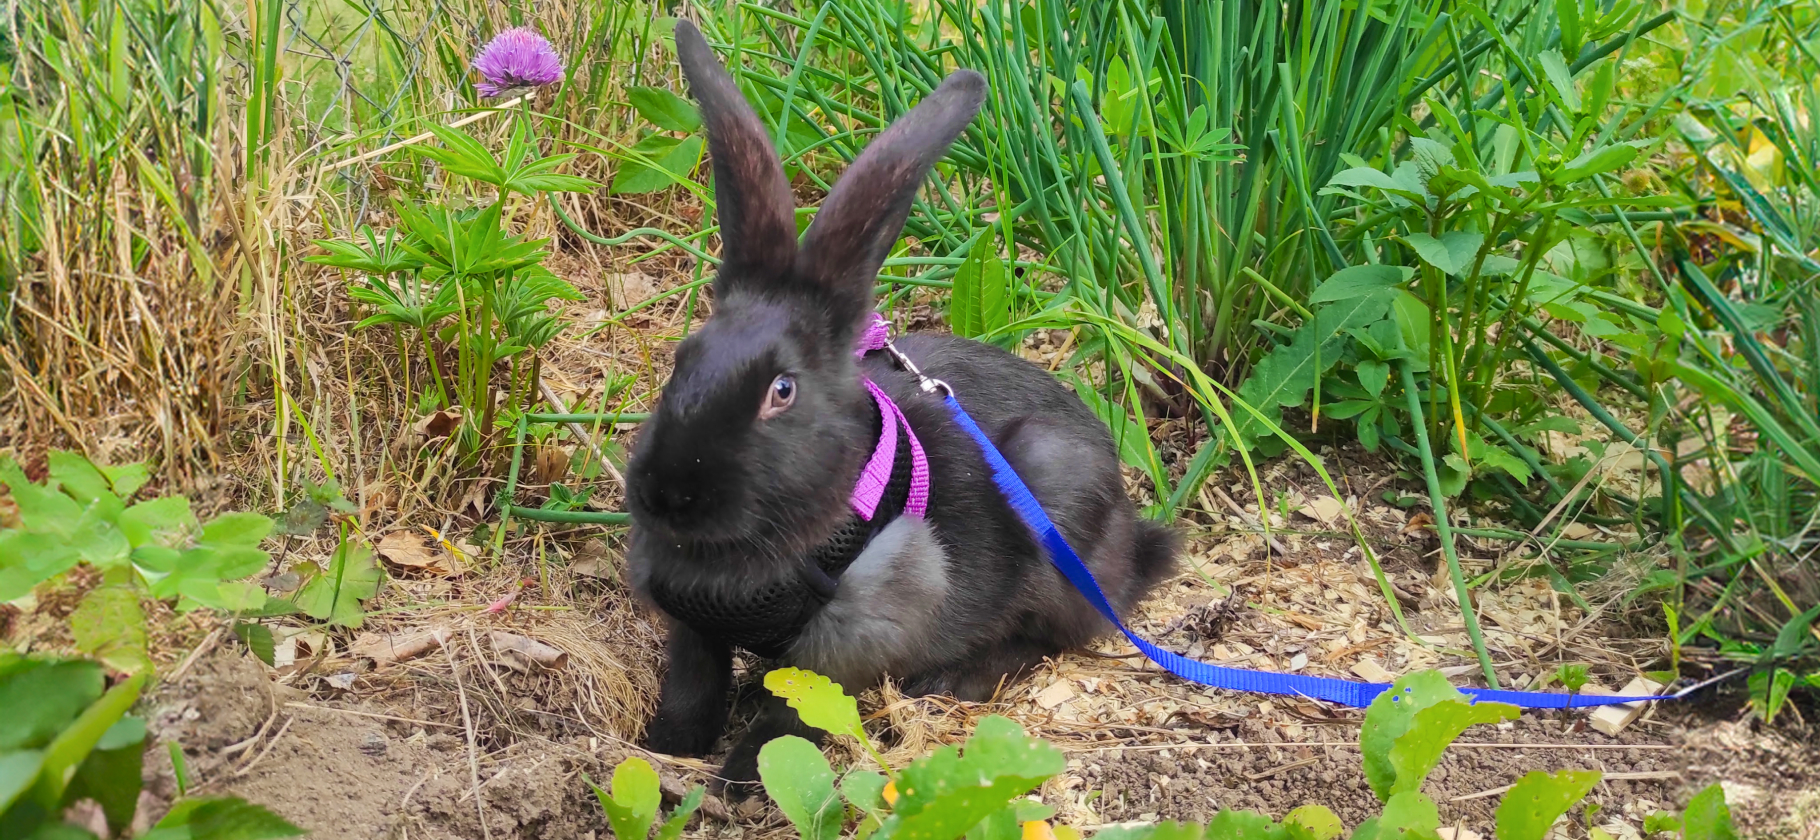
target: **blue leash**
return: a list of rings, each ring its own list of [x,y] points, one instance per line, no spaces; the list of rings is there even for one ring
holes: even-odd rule
[[[955,420],[975,439],[992,470],[995,482],[1013,509],[1040,540],[1056,567],[1067,577],[1097,611],[1123,633],[1147,657],[1168,672],[1191,682],[1236,691],[1305,697],[1363,708],[1392,685],[1313,676],[1235,669],[1190,659],[1159,647],[1135,634],[1123,624],[1092,574],[1000,452],[954,398],[952,389],[943,382],[926,377],[891,347],[898,360],[922,381],[925,390],[932,392],[939,387]],[[1537,709],[1576,708],[1670,699],[1680,695],[1636,696],[1587,695],[1503,690],[1467,687],[1459,690],[1478,699]]]

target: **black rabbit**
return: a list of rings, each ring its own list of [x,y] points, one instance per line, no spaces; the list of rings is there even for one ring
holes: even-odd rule
[[[985,700],[1010,676],[1111,629],[1046,558],[997,489],[976,443],[954,421],[938,395],[928,394],[884,352],[856,355],[855,346],[870,324],[874,280],[928,171],[977,113],[986,92],[981,74],[959,70],[869,145],[834,187],[799,245],[791,191],[765,129],[695,27],[684,20],[676,25],[677,53],[708,132],[723,246],[712,319],[677,347],[673,376],[638,439],[628,474],[632,529],[629,558],[635,589],[668,616],[667,668],[658,712],[647,727],[647,746],[667,754],[698,755],[711,751],[727,724],[732,648],[823,674],[856,692],[891,674],[908,693]],[[1171,530],[1138,517],[1124,490],[1110,431],[1077,397],[1042,369],[998,348],[946,335],[917,334],[895,343],[924,373],[947,382],[1094,572],[1117,609],[1126,612],[1174,569],[1178,541]],[[756,753],[766,741],[788,733],[818,740],[789,707],[771,697],[729,756],[721,774],[740,793],[757,778]],[[856,513],[850,496],[882,434],[897,440],[879,508],[868,518]],[[915,442],[926,452],[927,509],[920,503]],[[892,402],[913,434],[895,434]],[[890,399],[873,399],[868,379]]]

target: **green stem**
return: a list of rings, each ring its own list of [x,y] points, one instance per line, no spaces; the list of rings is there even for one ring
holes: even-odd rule
[[[1489,686],[1495,689],[1499,684],[1484,642],[1474,606],[1455,549],[1452,527],[1449,520],[1422,411],[1421,403],[1415,379],[1407,360],[1397,360],[1398,366],[1420,458],[1442,550],[1454,587],[1467,633]]]

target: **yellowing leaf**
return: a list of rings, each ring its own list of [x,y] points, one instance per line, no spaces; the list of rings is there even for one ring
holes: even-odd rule
[[[782,668],[768,672],[763,680],[766,689],[784,700],[797,711],[804,723],[831,733],[850,735],[864,741],[865,735],[855,700],[825,676],[797,668]]]

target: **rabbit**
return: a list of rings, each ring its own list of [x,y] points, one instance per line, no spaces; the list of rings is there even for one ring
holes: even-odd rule
[[[1008,678],[1112,629],[1049,561],[994,484],[977,443],[957,424],[939,395],[928,393],[886,353],[855,354],[855,343],[872,319],[874,278],[903,227],[920,182],[977,113],[987,92],[982,75],[958,70],[867,147],[832,188],[799,244],[792,192],[765,129],[693,23],[677,22],[676,51],[707,131],[723,247],[711,318],[676,347],[673,372],[635,443],[627,474],[629,575],[638,598],[665,615],[667,664],[657,711],[646,727],[646,747],[670,755],[707,755],[727,728],[734,648],[825,675],[855,693],[891,677],[910,695],[948,694],[968,702],[990,699]],[[989,344],[927,333],[902,336],[895,346],[928,375],[944,381],[1011,464],[1094,573],[1117,611],[1124,614],[1174,571],[1180,541],[1172,529],[1139,517],[1124,491],[1115,444],[1106,425],[1073,393],[1042,368]],[[753,722],[731,748],[716,782],[730,796],[756,795],[758,750],[786,733],[821,742],[786,703],[768,695]],[[861,379],[870,379],[898,406],[911,434],[897,435],[890,481],[870,522],[849,503],[863,463],[893,419]],[[916,444],[927,455],[928,503],[921,516],[906,513],[916,463]]]

